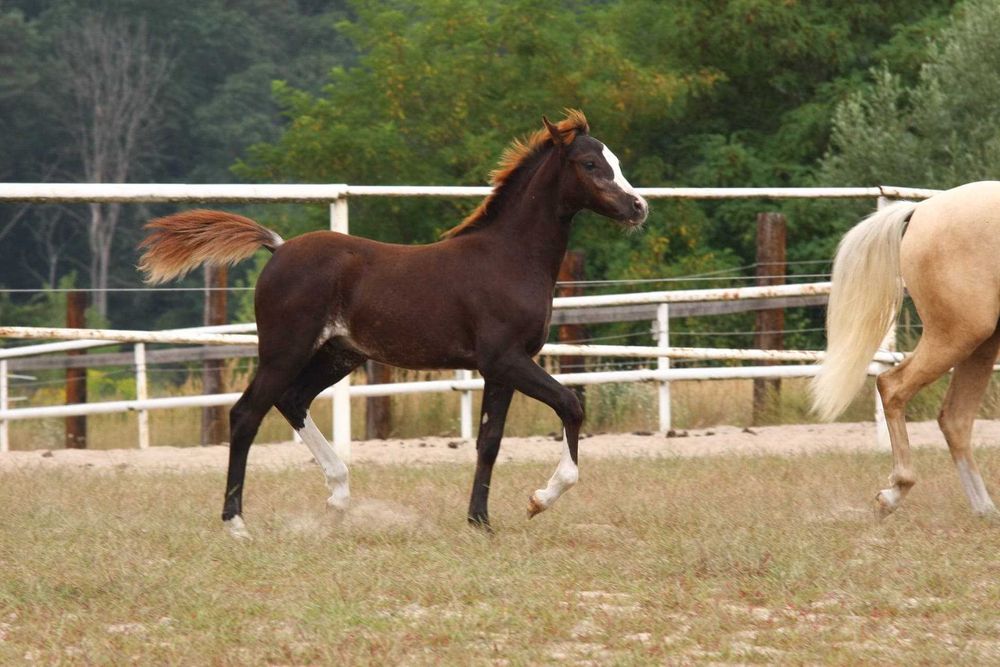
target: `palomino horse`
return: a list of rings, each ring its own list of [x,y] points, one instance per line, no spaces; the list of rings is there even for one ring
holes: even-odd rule
[[[996,511],[972,455],[971,438],[973,423],[1000,349],[1000,182],[978,182],[948,190],[920,203],[900,202],[875,213],[850,230],[841,241],[835,258],[827,322],[829,352],[813,385],[815,407],[821,416],[831,420],[844,410],[863,384],[867,365],[900,309],[904,281],[923,324],[923,333],[914,351],[897,366],[878,375],[876,386],[884,411],[894,460],[889,487],[877,493],[876,508],[883,517],[896,509],[915,482],[904,418],[905,404],[921,389],[954,367],[954,371],[938,420],[973,512],[982,516]]]
[[[529,517],[550,507],[578,479],[577,448],[583,410],[574,392],[562,386],[532,360],[547,338],[553,291],[574,215],[586,208],[635,229],[645,220],[649,207],[623,176],[616,156],[591,135],[584,114],[572,110],[557,126],[544,119],[545,128],[508,148],[493,176],[494,190],[470,216],[436,243],[419,246],[392,245],[326,231],[309,233],[287,241],[248,218],[217,211],[188,211],[152,221],[139,266],[152,284],[180,276],[203,263],[236,263],[263,247],[274,253],[258,278],[255,295],[260,364],[255,376],[230,413],[231,437],[223,519],[235,536],[247,535],[241,512],[247,454],[263,417],[273,405],[293,426],[321,465],[332,494],[327,504],[340,509],[348,507],[348,471],[307,412],[314,397],[368,359],[409,369],[478,369],[485,381],[477,446],[478,459],[468,513],[470,523],[489,529],[487,504],[493,465],[497,457],[509,404],[515,389],[550,406],[561,419],[565,433],[563,455],[547,486],[530,496]]]

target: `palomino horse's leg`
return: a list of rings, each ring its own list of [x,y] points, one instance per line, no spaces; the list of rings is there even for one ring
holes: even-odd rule
[[[973,456],[971,441],[974,419],[989,381],[1000,345],[1000,328],[990,338],[977,348],[970,357],[956,366],[937,421],[946,439],[962,485],[974,513],[981,516],[992,514],[997,510],[986,489]]]
[[[344,377],[365,360],[363,356],[328,342],[317,352],[276,404],[277,408],[298,433],[321,467],[332,495],[327,500],[329,506],[339,510],[347,510],[350,498],[348,469],[313,421],[308,411],[312,402],[319,393]]]
[[[921,389],[967,358],[988,336],[959,331],[939,332],[927,322],[925,331],[914,352],[899,365],[879,375],[876,384],[884,409],[892,447],[893,465],[890,481],[891,486],[880,491],[876,497],[876,510],[881,517],[886,516],[898,507],[916,480],[911,464],[908,438],[905,423],[905,405]]]
[[[486,379],[481,410],[480,428],[477,438],[477,464],[468,513],[469,524],[489,530],[488,505],[488,498],[493,467],[498,454],[508,410],[514,391],[513,387]]]
[[[562,421],[564,429],[564,449],[558,466],[544,489],[536,490],[529,500],[528,514],[529,518],[549,508],[562,494],[578,481],[578,464],[577,453],[579,433],[584,416],[584,412],[576,393],[560,384],[527,356],[513,358],[507,357],[497,366],[503,372],[491,374],[494,378],[500,377],[519,391],[546,404],[554,410]],[[483,377],[491,376],[487,371]]]

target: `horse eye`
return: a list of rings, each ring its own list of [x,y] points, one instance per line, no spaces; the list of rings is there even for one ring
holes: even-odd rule
[[[596,165],[593,161],[586,161],[583,166],[586,170],[591,171],[595,169]]]

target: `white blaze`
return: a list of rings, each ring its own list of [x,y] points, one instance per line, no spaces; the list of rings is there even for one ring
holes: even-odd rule
[[[602,152],[603,156],[612,169],[614,177],[614,182],[626,192],[638,196],[633,187],[624,176],[621,170],[620,162],[616,155],[605,145]]]

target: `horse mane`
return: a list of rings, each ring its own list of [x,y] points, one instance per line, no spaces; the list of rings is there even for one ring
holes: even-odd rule
[[[494,189],[460,224],[444,232],[441,238],[450,238],[482,228],[492,221],[499,203],[504,200],[505,186],[510,184],[526,165],[532,164],[545,148],[553,144],[552,135],[546,127],[535,132],[525,139],[515,139],[503,152],[497,167],[490,174],[491,183]],[[565,146],[571,144],[578,134],[589,134],[589,124],[582,111],[567,109],[565,118],[555,125]]]

